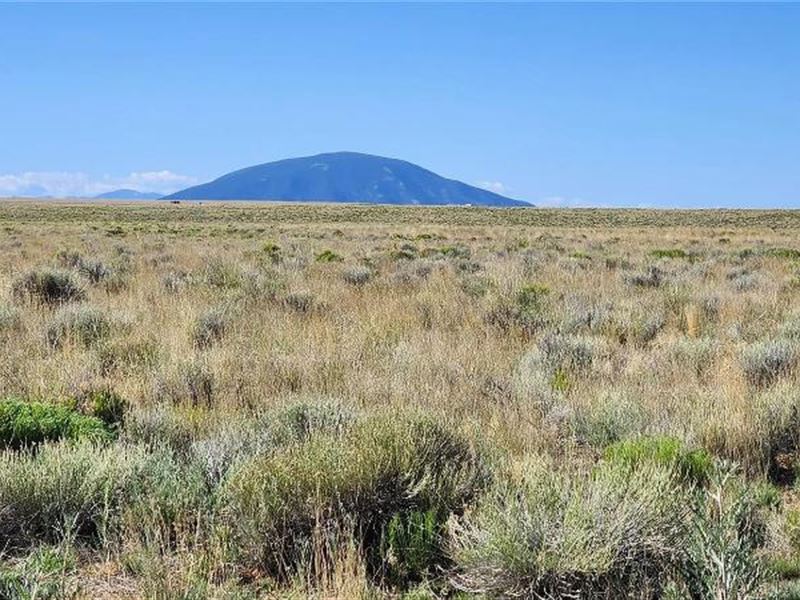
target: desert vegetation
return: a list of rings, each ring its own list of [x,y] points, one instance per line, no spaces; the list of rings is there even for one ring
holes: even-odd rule
[[[789,212],[562,211],[306,206],[18,203],[0,203],[0,598],[406,598],[786,599],[800,597],[800,276],[799,213]]]

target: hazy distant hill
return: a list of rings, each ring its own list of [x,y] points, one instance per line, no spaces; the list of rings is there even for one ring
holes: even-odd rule
[[[151,192],[140,192],[136,190],[128,189],[119,189],[95,196],[96,199],[160,199],[163,195],[163,194]]]
[[[263,200],[353,202],[392,204],[509,206],[532,206],[525,202],[511,199],[489,191],[443,177],[406,161],[352,152],[338,152],[283,160],[250,167],[230,173],[208,183],[188,188],[168,196],[168,199],[203,200]]]

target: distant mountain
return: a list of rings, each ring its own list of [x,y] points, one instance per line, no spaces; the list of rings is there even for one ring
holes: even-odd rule
[[[163,194],[151,192],[142,192],[130,189],[119,189],[95,196],[96,199],[125,199],[130,200],[139,199],[143,200],[148,199],[159,199],[163,197]]]
[[[250,200],[348,202],[391,204],[448,205],[511,206],[532,206],[525,202],[508,198],[495,193],[454,180],[448,179],[406,161],[352,152],[338,152],[283,160],[250,167],[230,173],[208,183],[188,188],[170,195],[165,199],[196,200]]]

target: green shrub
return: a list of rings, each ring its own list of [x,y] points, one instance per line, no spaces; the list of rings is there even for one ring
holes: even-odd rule
[[[45,337],[48,345],[54,349],[60,348],[66,341],[74,341],[86,347],[92,346],[109,335],[112,328],[110,319],[101,310],[88,306],[79,305],[62,307],[52,318],[46,328]]]
[[[411,583],[420,581],[434,574],[432,569],[445,561],[443,543],[445,532],[445,525],[434,509],[426,511],[412,511],[405,513],[396,513],[387,524],[380,547],[380,554],[384,561],[385,578],[394,585],[405,588]]]
[[[327,249],[317,254],[315,260],[318,262],[323,263],[340,262],[344,260],[341,256],[331,250]]]
[[[104,423],[111,428],[119,428],[124,422],[125,415],[128,405],[127,401],[109,388],[90,391],[86,396],[83,402],[86,411],[92,416],[99,419]]]
[[[679,439],[667,437],[640,437],[615,443],[607,447],[603,453],[603,458],[606,462],[617,463],[634,467],[649,462],[666,467],[672,467],[680,475],[688,481],[702,484],[707,481],[710,473],[714,466],[713,458],[702,449],[689,450]]]
[[[542,312],[544,308],[546,299],[549,295],[550,291],[548,287],[540,284],[530,284],[519,289],[516,295],[516,305],[520,312],[526,315],[536,315]]]
[[[339,433],[312,434],[302,443],[289,445],[277,452],[245,462],[227,477],[220,495],[220,508],[240,561],[247,565],[261,567],[276,576],[288,576],[309,552],[314,531],[354,531],[375,569],[383,569],[380,547],[387,527],[396,514],[407,515],[414,511],[435,513],[437,521],[443,521],[451,512],[460,512],[484,485],[487,475],[479,460],[463,440],[431,421],[396,417],[392,419],[368,418]]]
[[[688,253],[682,249],[678,248],[671,249],[655,249],[649,252],[649,256],[656,258],[681,259],[689,257]]]
[[[398,261],[410,261],[416,259],[418,255],[418,251],[417,247],[411,244],[402,244],[399,248],[395,249],[390,252],[390,259]]]
[[[26,272],[15,279],[12,284],[12,294],[19,300],[27,300],[49,305],[55,305],[73,301],[81,301],[87,296],[73,272],[43,268]]]
[[[792,550],[796,553],[800,552],[800,510],[793,508],[788,510],[787,510],[784,516],[784,533],[787,541]]]
[[[110,433],[103,421],[95,417],[82,415],[66,406],[36,402],[28,402],[12,399],[0,400],[0,446],[16,450],[21,448],[34,446],[43,442],[62,439],[104,441],[110,438]]]
[[[781,489],[770,481],[766,480],[759,480],[752,483],[751,487],[751,491],[754,502],[759,507],[772,510],[776,510],[780,508],[782,503]]]
[[[438,253],[445,257],[460,259],[469,259],[471,256],[471,251],[468,247],[461,245],[451,245],[449,246],[443,246],[437,249]]]
[[[279,263],[281,260],[281,250],[280,246],[273,242],[269,241],[264,243],[261,250],[268,260],[273,263]]]
[[[525,335],[530,335],[545,324],[544,312],[546,307],[546,300],[551,290],[545,286],[536,284],[531,284],[518,290],[512,302],[501,302],[487,314],[486,319],[488,323],[505,331],[519,328]]]
[[[23,559],[10,566],[5,566],[0,562],[0,598],[11,600],[59,600],[76,597],[78,590],[78,586],[74,576],[78,564],[73,552],[65,543],[58,547],[46,546],[38,548]]]
[[[798,250],[793,248],[777,247],[765,249],[763,253],[766,257],[767,256],[784,259],[796,260],[800,259],[800,250]]]
[[[768,565],[769,570],[775,574],[779,579],[794,580],[800,579],[800,556],[795,555],[788,557],[779,556],[769,560]],[[795,584],[798,588],[796,592],[792,595],[783,596],[777,595],[771,598],[771,600],[785,599],[786,600],[796,600],[800,595],[800,581],[796,581]]]

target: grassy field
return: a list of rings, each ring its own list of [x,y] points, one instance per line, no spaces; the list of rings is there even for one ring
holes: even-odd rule
[[[0,204],[0,598],[573,598],[800,599],[800,500],[795,491],[800,436],[800,211],[563,210],[228,204],[16,202]]]

